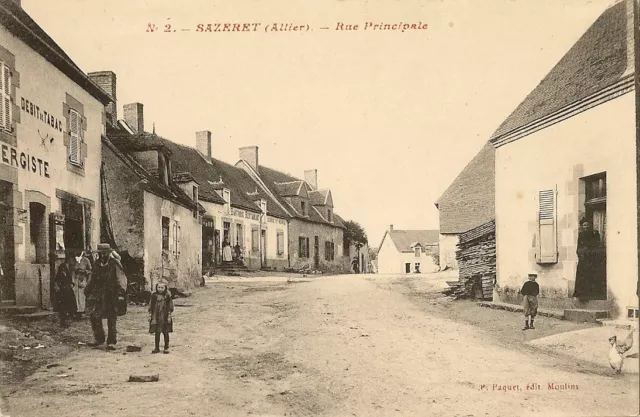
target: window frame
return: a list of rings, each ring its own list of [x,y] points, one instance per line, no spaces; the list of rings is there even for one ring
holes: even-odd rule
[[[282,231],[277,231],[277,243],[276,241],[277,249],[277,256],[283,256],[284,254],[284,232]]]
[[[169,251],[170,249],[170,220],[168,217],[162,216],[161,219],[161,246],[163,251]],[[165,236],[165,232],[166,230],[166,234]]]

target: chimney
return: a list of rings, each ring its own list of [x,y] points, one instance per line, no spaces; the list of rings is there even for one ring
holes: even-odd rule
[[[258,146],[246,146],[248,147],[243,147],[239,149],[239,153],[240,159],[245,160],[253,169],[258,174],[259,161],[258,156]]]
[[[305,174],[305,181],[312,186],[314,190],[318,190],[318,180],[317,169],[312,169],[314,170],[309,170],[305,171],[304,176]]]
[[[202,131],[196,132],[196,148],[201,154],[210,159],[212,155],[211,131],[206,130]]]
[[[139,103],[133,103],[124,105],[123,110],[124,116],[124,120],[135,133],[144,133],[144,123],[143,108],[143,104]]]
[[[391,233],[394,229],[394,228],[392,223],[390,226],[389,224],[389,230]]]
[[[108,94],[113,101],[105,107],[106,112],[107,122],[113,125],[117,122],[117,118],[116,75],[113,71],[100,71],[88,73],[88,77],[97,85]]]

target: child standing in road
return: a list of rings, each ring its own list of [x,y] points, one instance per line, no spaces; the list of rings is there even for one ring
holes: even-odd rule
[[[169,354],[169,333],[173,331],[172,315],[174,307],[171,295],[168,289],[168,285],[166,281],[162,280],[156,286],[156,290],[151,296],[149,307],[149,332],[155,335],[155,347],[152,353],[159,353],[160,334],[164,334],[164,353]]]
[[[537,277],[537,272],[530,272],[528,275],[528,281],[525,282],[520,292],[524,296],[523,302],[525,321],[525,327],[521,330],[535,329],[534,324],[534,319],[537,314],[538,304],[537,295],[538,297],[540,290],[539,285],[536,281]],[[529,316],[530,320],[527,320]]]

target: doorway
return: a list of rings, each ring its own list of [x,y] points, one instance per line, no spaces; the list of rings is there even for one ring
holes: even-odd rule
[[[410,273],[411,271],[411,263],[405,263],[405,273]]]
[[[579,251],[584,252],[583,258],[579,261],[581,273],[587,277],[580,277],[587,280],[586,285],[576,282],[576,286],[580,286],[581,292],[585,295],[581,298],[596,300],[607,300],[607,275],[606,260],[607,226],[607,212],[606,207],[607,191],[606,172],[582,178],[584,189],[584,218],[593,232],[593,235],[585,234],[584,230],[580,231],[583,235],[591,237],[578,240]],[[576,277],[576,281],[581,278]]]
[[[15,301],[15,253],[13,219],[13,184],[5,181],[0,181],[0,301]]]
[[[203,218],[202,231],[202,262],[203,272],[206,273],[213,267],[214,263],[215,245],[214,228],[215,224],[215,220],[211,218],[207,217]]]
[[[29,227],[30,237],[31,263],[40,264],[47,264],[47,228],[45,220],[46,218],[46,207],[42,204],[35,202],[29,202]]]

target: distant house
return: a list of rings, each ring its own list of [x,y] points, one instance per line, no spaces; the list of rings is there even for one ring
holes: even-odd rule
[[[439,241],[439,267],[457,268],[456,253],[456,247],[459,235],[495,219],[495,149],[490,143],[486,143],[478,153],[460,173],[435,204],[439,211],[440,232]]]
[[[496,214],[497,278],[493,300],[519,302],[518,290],[530,269],[536,269],[541,290],[540,306],[565,309],[573,314],[593,310],[593,317],[603,310],[613,316],[633,316],[638,307],[637,286],[637,159],[635,118],[637,111],[634,94],[635,53],[634,34],[634,0],[625,0],[610,7],[604,12],[493,134],[491,141],[496,148]],[[584,258],[589,264],[584,276],[587,280],[578,297],[574,298],[578,263],[579,227],[583,218],[599,233],[599,240],[592,239]]]
[[[438,246],[439,234],[438,230],[394,230],[393,224],[385,234],[380,245],[377,257],[377,271],[381,274],[390,274],[421,273],[434,272],[438,270],[438,266],[434,258],[438,252]]]

